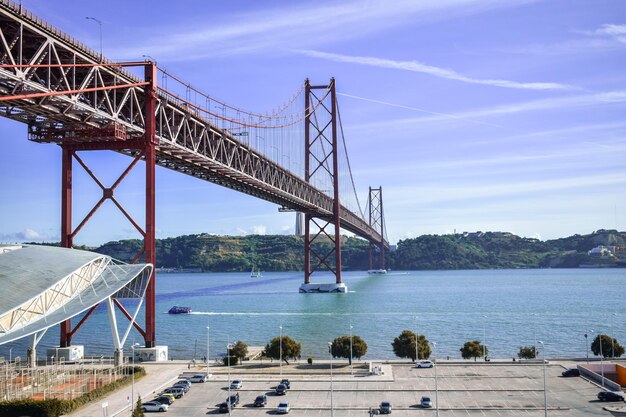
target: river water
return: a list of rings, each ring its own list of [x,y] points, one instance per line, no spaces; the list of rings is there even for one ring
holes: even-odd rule
[[[585,333],[591,330],[613,335],[622,343],[626,343],[626,269],[543,269],[536,270],[409,271],[375,275],[359,272],[344,272],[344,280],[350,291],[346,294],[302,294],[297,291],[302,279],[302,273],[265,273],[259,278],[251,278],[249,273],[160,273],[157,278],[157,343],[169,346],[170,356],[176,359],[199,357],[206,355],[207,329],[209,325],[210,353],[211,358],[224,352],[227,343],[242,340],[249,345],[264,345],[282,332],[302,343],[302,357],[327,358],[327,342],[351,331],[364,339],[368,345],[367,359],[394,358],[390,342],[405,329],[416,330],[437,344],[437,356],[459,358],[461,345],[468,340],[485,340],[493,358],[513,358],[522,345],[532,345],[534,340],[544,340],[547,357],[584,357],[586,353]],[[100,307],[74,337],[74,344],[84,344],[87,355],[112,354],[113,347],[106,309]],[[58,329],[50,329],[38,347],[39,355],[45,354],[45,348],[58,345]],[[8,348],[13,347],[12,355],[24,355],[26,342],[22,341],[0,347],[0,354],[8,355]],[[173,305],[188,306],[194,310],[191,315],[170,315],[165,312]],[[333,282],[333,277],[317,275],[314,282]],[[141,341],[139,334],[133,331],[128,341]],[[128,324],[124,319],[118,319],[120,325]],[[589,342],[595,336],[590,332]]]

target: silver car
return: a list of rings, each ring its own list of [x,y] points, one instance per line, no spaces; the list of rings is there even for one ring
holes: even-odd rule
[[[142,404],[142,408],[144,412],[152,412],[150,411],[159,412],[164,412],[168,410],[169,406],[170,405],[159,403],[161,402],[154,401],[150,401]]]

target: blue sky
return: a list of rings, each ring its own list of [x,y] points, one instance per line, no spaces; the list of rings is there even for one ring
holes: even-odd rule
[[[57,1],[25,0],[26,8],[97,50],[99,27],[85,16],[102,19],[104,54],[113,60],[139,60],[145,54],[155,57],[159,64],[217,98],[257,112],[270,110],[289,98],[308,77],[317,84],[336,76],[342,117],[356,183],[364,201],[368,185],[383,186],[388,235],[391,241],[421,235],[493,229],[546,239],[607,228],[626,228],[626,3],[622,1],[529,0],[311,1],[187,1],[183,2],[145,1]],[[0,119],[3,152],[0,161],[0,241],[58,240],[60,225],[60,148],[27,142],[25,125]],[[157,210],[158,238],[204,232],[222,234],[285,233],[293,229],[294,215],[277,213],[276,206],[181,174],[157,169]],[[77,237],[76,242],[94,245],[111,240],[138,237],[109,201],[102,212]],[[97,187],[76,168],[75,225],[100,197]],[[99,175],[110,182],[131,161],[113,153],[83,154]],[[142,220],[141,171],[136,171],[116,194],[138,220]]]

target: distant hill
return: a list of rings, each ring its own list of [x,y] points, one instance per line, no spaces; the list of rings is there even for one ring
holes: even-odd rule
[[[471,269],[537,268],[547,267],[560,268],[603,263],[615,264],[618,259],[614,258],[601,262],[586,255],[589,250],[600,245],[626,247],[626,233],[613,230],[599,230],[587,235],[578,235],[547,241],[521,237],[505,232],[481,232],[447,235],[427,235],[399,241],[396,250],[389,254],[387,263],[390,268],[410,270]],[[249,271],[253,268],[265,271],[284,271],[303,270],[303,237],[276,235],[222,236],[199,234],[157,240],[157,267],[218,272],[237,271]],[[364,270],[368,268],[368,242],[358,238],[344,237],[342,241],[342,262],[344,270]],[[105,244],[92,250],[129,262],[141,247],[141,240],[123,240]],[[313,247],[320,253],[327,253],[331,248],[328,242],[319,241]]]

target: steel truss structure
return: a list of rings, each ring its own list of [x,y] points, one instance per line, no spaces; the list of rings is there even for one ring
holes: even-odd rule
[[[369,223],[371,227],[379,231],[381,238],[380,242],[374,242],[370,241],[369,246],[369,270],[374,269],[374,262],[375,248],[378,248],[379,258],[379,269],[384,270],[385,268],[385,251],[386,243],[384,239],[384,217],[383,208],[382,187],[376,188],[369,187],[368,199],[369,215]]]
[[[155,264],[155,165],[161,166],[233,189],[306,214],[306,231],[314,218],[321,232],[333,240],[335,246],[333,254],[314,254],[318,261],[312,270],[307,260],[305,281],[320,266],[328,267],[335,273],[338,283],[341,279],[340,227],[373,242],[386,242],[381,234],[360,216],[340,204],[335,172],[334,193],[332,197],[309,183],[312,170],[304,180],[239,140],[227,130],[222,129],[204,118],[183,99],[157,86],[156,65],[152,62],[114,63],[8,0],[0,0],[0,115],[29,125],[29,140],[44,143],[57,143],[62,149],[62,245],[70,248],[76,235],[106,200],[111,200],[144,238],[143,250],[135,259],[143,256],[147,263]],[[141,227],[114,197],[115,189],[128,173],[142,159],[145,163],[145,225]],[[72,228],[72,160],[77,161],[102,189],[102,198],[76,228]],[[131,156],[133,160],[117,182],[109,187],[103,185],[80,158],[78,151],[110,150]],[[147,347],[155,347],[155,280],[153,275],[146,293],[145,329],[141,330]],[[336,101],[334,79],[326,89],[325,97],[331,94],[333,171],[337,169]],[[76,330],[69,321],[61,326],[61,346],[68,346]],[[128,68],[144,67],[143,77],[134,76]],[[306,256],[310,261],[310,244],[312,240],[308,234]],[[328,140],[327,129],[319,126],[323,133],[319,140]],[[334,225],[333,233],[326,233],[329,223]],[[328,108],[320,105],[315,111],[326,112]],[[311,126],[311,117],[306,118],[306,130]],[[314,87],[307,90],[306,101]],[[307,106],[307,116],[312,114]],[[122,309],[126,317],[131,316]]]

